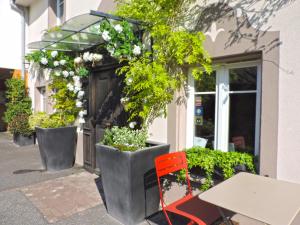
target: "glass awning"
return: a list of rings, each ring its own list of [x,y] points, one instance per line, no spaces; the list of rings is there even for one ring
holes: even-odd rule
[[[132,24],[134,32],[141,36],[140,22],[135,20],[123,18],[97,11],[91,11],[90,13],[77,16],[72,18],[64,23],[57,29],[50,30],[42,35],[41,41],[33,42],[28,44],[28,48],[31,49],[66,51],[83,51],[91,48],[95,46],[99,45],[104,42],[100,33],[99,29],[101,22],[105,20],[113,24],[119,21],[126,21]]]

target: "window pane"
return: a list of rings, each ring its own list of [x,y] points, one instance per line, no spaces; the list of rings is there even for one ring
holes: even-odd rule
[[[216,72],[214,71],[210,74],[205,73],[201,76],[203,77],[199,80],[195,81],[195,91],[198,92],[214,92],[216,87]]]
[[[195,130],[194,145],[197,146],[208,147],[212,148],[213,146],[214,135],[215,113],[215,96],[214,94],[211,94],[207,95],[195,96],[195,109],[194,114],[195,114],[194,118]]]
[[[246,94],[230,94],[230,109],[229,140],[230,144],[229,145],[229,150],[233,151],[246,152],[254,155],[255,143],[255,130],[256,108],[256,93],[248,93]]]
[[[251,90],[256,90],[257,78],[257,67],[247,67],[249,68],[244,68],[230,69],[229,71],[230,87],[230,91],[234,91]]]

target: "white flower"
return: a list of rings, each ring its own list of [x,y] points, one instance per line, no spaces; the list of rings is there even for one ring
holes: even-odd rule
[[[72,35],[71,38],[76,41],[79,41],[79,39],[78,35],[74,34],[76,35]]]
[[[59,62],[58,61],[54,61],[53,64],[55,67],[59,66]]]
[[[103,56],[100,54],[93,54],[93,59],[96,63],[97,62],[103,59]]]
[[[91,53],[88,57],[88,61],[92,62],[93,60],[93,54]]]
[[[83,55],[83,59],[86,63],[87,62],[89,61],[89,57],[90,53],[89,52],[85,52]]]
[[[51,54],[51,55],[54,59],[58,54],[58,52],[56,51],[52,51]]]
[[[85,94],[84,91],[79,91],[77,95],[77,96],[80,100],[84,95]]]
[[[81,57],[77,57],[74,59],[74,63],[78,64],[82,63],[82,58]]]
[[[56,75],[54,76],[60,76],[61,75],[60,71],[56,71],[54,74]]]
[[[110,41],[111,39],[111,38],[108,31],[106,31],[106,30],[102,32],[102,38],[106,41]]]
[[[43,57],[43,59],[42,57],[40,61],[43,65],[47,65],[48,63],[48,62],[47,58]]]
[[[81,108],[83,104],[81,101],[77,100],[76,103],[76,107]]]
[[[127,84],[130,85],[132,83],[133,79],[132,78],[128,78],[127,80]]]
[[[118,24],[114,26],[114,29],[119,33],[121,33],[123,31],[123,27],[119,24]]]
[[[106,50],[111,54],[109,55],[113,55],[115,51],[116,50],[112,47],[110,47]]]
[[[87,110],[81,110],[79,113],[79,117],[84,117],[84,115],[87,115]]]
[[[74,83],[75,82],[80,82],[80,77],[78,76],[73,76]]]
[[[74,84],[73,86],[70,82],[69,84],[68,82],[67,87],[69,91],[74,91]]]
[[[138,124],[135,122],[130,122],[129,125],[130,128],[133,129],[134,129],[134,127]]]
[[[62,73],[64,77],[68,77],[69,76],[69,72],[67,71],[63,71]]]
[[[140,46],[134,45],[133,54],[136,55],[140,55],[141,54],[141,50]]]
[[[57,38],[62,38],[64,36],[60,33],[57,33]]]
[[[67,60],[60,60],[60,64],[63,65],[65,65],[66,61]]]
[[[81,87],[75,86],[74,91],[74,93],[76,93],[81,91]]]
[[[83,118],[81,118],[78,120],[80,124],[84,124],[85,123],[85,119]]]
[[[122,99],[121,97],[120,102],[123,104],[127,102],[128,102],[129,98],[125,97],[123,98]]]
[[[82,87],[82,83],[79,81],[75,81],[74,83],[75,87],[77,87],[81,88]]]
[[[84,95],[84,91],[78,91],[77,97],[81,99]]]
[[[69,74],[70,76],[74,76],[75,75],[74,71],[70,71]]]

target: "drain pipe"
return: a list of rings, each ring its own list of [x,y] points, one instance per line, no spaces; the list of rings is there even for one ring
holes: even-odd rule
[[[20,14],[21,16],[21,79],[25,80],[25,41],[26,35],[25,31],[26,25],[26,11],[27,11],[26,7],[18,5],[15,2],[15,0],[10,0],[10,4],[13,10],[14,10]]]

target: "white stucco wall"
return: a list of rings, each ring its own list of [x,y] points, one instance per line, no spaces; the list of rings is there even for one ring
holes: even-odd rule
[[[36,1],[30,6],[29,11],[28,31],[28,35],[27,42],[28,43],[41,40],[41,36],[43,32],[43,31],[48,29],[48,1]]]
[[[300,91],[299,87],[300,81],[300,40],[299,36],[300,32],[300,0],[290,1],[252,1],[248,2],[237,0],[231,1],[230,6],[236,9],[237,15],[247,12],[253,27],[261,25],[260,30],[276,31],[280,31],[280,37],[279,44],[280,54],[279,65],[274,65],[279,67],[279,103],[278,138],[277,178],[280,179],[300,183],[300,105]],[[213,0],[208,3],[218,2],[217,0]],[[248,13],[253,10],[256,13]],[[275,132],[271,130],[268,132]]]
[[[279,122],[278,143],[277,174],[278,179],[286,180],[300,183],[300,106],[300,91],[299,87],[300,81],[300,40],[299,36],[300,32],[300,0],[294,1],[286,1],[281,7],[278,1],[260,1],[251,7],[255,7],[256,11],[260,12],[261,7],[264,7],[263,2],[269,2],[270,7],[266,10],[264,15],[268,15],[270,11],[270,15],[264,18],[263,13],[259,22],[263,22],[266,19],[261,29],[263,30],[276,31],[280,31],[280,51],[279,80]],[[256,25],[254,22],[254,28]]]
[[[91,12],[89,11],[91,10],[97,10],[97,9],[101,3],[101,0],[88,0],[82,1],[66,0],[66,20],[67,20],[75,16]]]
[[[0,0],[0,25],[1,29],[0,42],[0,67],[4,68],[17,69],[21,69],[21,62],[22,64],[21,57],[21,17],[19,13],[13,10],[10,6],[10,0]]]
[[[155,119],[151,125],[150,126],[148,132],[149,136],[149,140],[165,143],[168,143],[167,136],[168,127],[167,126],[167,119],[162,117]]]
[[[280,62],[279,93],[279,124],[278,147],[278,157],[277,178],[300,183],[300,106],[300,91],[299,87],[300,81],[300,31],[300,2],[299,0],[287,5],[275,14],[277,15],[270,20],[270,24],[273,30],[280,30],[280,39],[282,43],[280,47]]]

